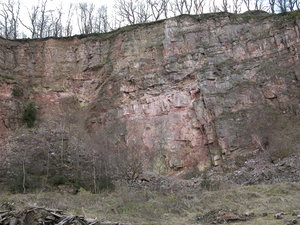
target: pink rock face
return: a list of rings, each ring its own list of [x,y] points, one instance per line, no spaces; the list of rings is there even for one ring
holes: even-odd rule
[[[153,156],[157,150],[160,150],[166,161],[168,167],[175,169],[183,168],[189,166],[197,166],[199,163],[204,164],[208,159],[208,153],[205,147],[206,142],[205,137],[201,130],[201,126],[197,120],[193,106],[193,102],[195,98],[192,93],[187,91],[178,91],[163,93],[156,97],[150,95],[146,95],[135,101],[121,106],[120,117],[126,124],[127,133],[126,138],[128,145],[134,145],[138,142],[141,142],[140,145],[145,147],[147,152],[152,152]]]
[[[9,122],[6,114],[9,109],[9,101],[11,97],[11,85],[6,84],[2,84],[0,87],[1,110],[2,108],[0,115],[0,139],[3,140],[8,136],[8,122]]]
[[[266,118],[283,114],[293,117],[299,116],[299,83],[300,65],[299,60],[300,48],[299,21],[292,17],[258,15],[250,19],[245,14],[235,18],[219,15],[203,17],[183,16],[151,24],[147,24],[103,35],[87,37],[82,39],[58,40],[53,39],[16,42],[1,40],[0,49],[2,56],[0,60],[0,74],[9,76],[1,81],[0,131],[3,138],[15,131],[6,124],[11,113],[18,116],[28,101],[33,101],[38,105],[39,121],[60,121],[63,115],[70,111],[84,114],[79,118],[86,129],[95,134],[102,133],[110,147],[117,149],[125,147],[139,152],[145,168],[164,173],[184,170],[192,167],[202,170],[209,166],[218,165],[223,159],[233,157],[232,151],[242,152],[251,151],[255,146],[251,137],[258,136]],[[27,91],[21,99],[11,96],[11,87],[17,84]],[[11,107],[19,103],[19,113]]]
[[[4,100],[5,99],[10,99],[12,96],[12,85],[8,84],[2,84],[0,87],[0,98]]]
[[[0,86],[0,136],[0,145],[2,145],[5,141],[7,137],[11,134],[11,131],[15,131],[16,129],[20,127],[20,118],[18,115],[20,111],[20,103],[18,97],[14,97],[13,94],[13,85],[11,84],[3,84],[1,85]]]

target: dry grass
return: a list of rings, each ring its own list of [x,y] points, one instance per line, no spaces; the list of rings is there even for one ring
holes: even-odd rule
[[[18,208],[22,208],[29,205],[34,205],[61,209],[71,214],[83,215],[89,217],[104,220],[128,222],[134,224],[196,224],[196,218],[214,209],[230,209],[238,211],[239,213],[254,212],[256,216],[253,220],[241,223],[250,225],[259,224],[282,224],[283,221],[273,219],[273,214],[279,212],[285,212],[290,215],[295,210],[300,210],[300,183],[283,183],[285,184],[263,185],[237,187],[225,190],[187,193],[186,194],[162,193],[150,191],[135,191],[124,188],[118,188],[114,193],[103,193],[95,195],[88,192],[82,191],[78,194],[74,195],[63,193],[47,193],[17,194],[13,195],[6,193],[0,194],[0,204],[6,202],[13,203]],[[265,217],[259,216],[264,212],[269,214]],[[234,224],[242,224],[239,222]]]

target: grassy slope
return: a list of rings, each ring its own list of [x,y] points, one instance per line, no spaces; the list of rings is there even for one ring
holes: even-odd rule
[[[236,210],[240,213],[251,212],[255,212],[256,218],[246,222],[232,223],[235,224],[265,224],[263,225],[283,224],[283,220],[274,220],[273,215],[279,212],[285,212],[289,214],[285,218],[292,218],[291,213],[295,210],[300,210],[300,183],[284,183],[286,184],[261,185],[238,187],[224,190],[187,193],[183,194],[165,193],[161,193],[150,191],[135,191],[124,189],[111,193],[103,193],[98,195],[94,195],[84,191],[76,195],[61,193],[51,193],[18,194],[14,195],[1,193],[0,198],[0,205],[7,202],[12,203],[18,208],[22,208],[29,205],[34,205],[61,209],[71,214],[82,215],[93,218],[96,217],[102,220],[129,222],[135,224],[196,224],[196,218],[214,209],[229,209]],[[269,213],[265,218],[259,215],[264,212]]]

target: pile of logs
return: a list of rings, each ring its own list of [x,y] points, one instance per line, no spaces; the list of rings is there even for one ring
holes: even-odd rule
[[[82,216],[65,215],[61,210],[59,210],[37,207],[30,207],[20,211],[0,211],[0,225],[122,225],[118,223],[105,222],[101,222],[95,219],[89,219]]]

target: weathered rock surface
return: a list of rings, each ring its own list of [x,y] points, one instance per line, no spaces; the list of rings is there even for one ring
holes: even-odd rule
[[[38,107],[39,121],[50,121],[61,120],[70,108],[84,113],[80,120],[85,121],[84,128],[93,133],[102,134],[101,140],[106,140],[106,146],[117,149],[126,148],[137,150],[143,160],[144,168],[160,173],[177,172],[191,167],[203,170],[213,165],[220,165],[223,160],[254,152],[256,150],[262,151],[272,146],[272,134],[282,129],[281,117],[291,119],[294,128],[299,130],[300,76],[300,20],[297,16],[287,15],[245,14],[240,16],[223,14],[207,16],[182,16],[155,23],[134,26],[107,34],[91,36],[82,38],[12,41],[0,40],[0,128],[1,144],[23,124],[20,115],[27,100],[34,101]],[[24,90],[23,96],[13,96],[13,89],[18,86]],[[297,140],[299,133],[287,135]],[[271,122],[275,119],[280,124],[273,127]],[[299,143],[292,147],[299,151]]]

